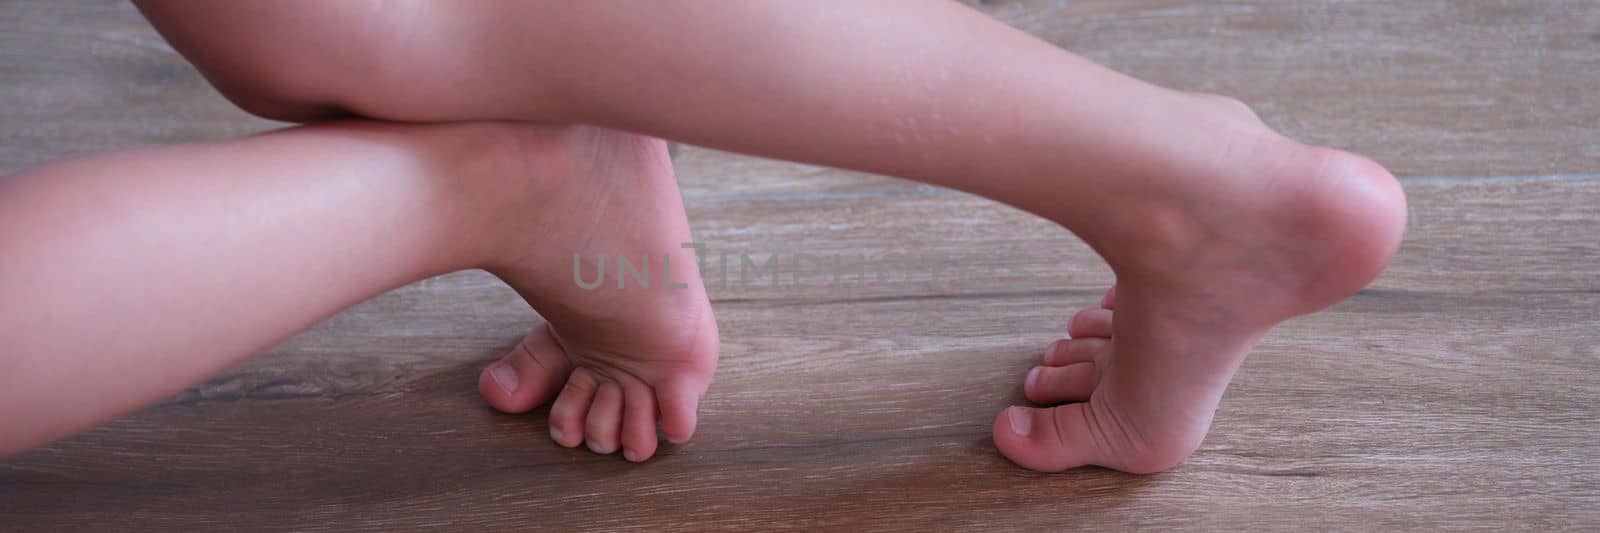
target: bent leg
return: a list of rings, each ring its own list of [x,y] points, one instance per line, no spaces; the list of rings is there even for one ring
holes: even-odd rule
[[[474,198],[463,163],[484,154],[484,145],[500,142],[497,134],[465,126],[412,127],[345,123],[285,130],[233,141],[106,153],[49,164],[0,179],[0,422],[0,457],[59,438],[171,394],[354,303],[411,281],[483,263],[492,243],[461,236],[487,235],[488,215],[465,207],[493,205]]]
[[[692,253],[680,246],[691,239],[664,142],[599,128],[477,123],[429,126],[347,122],[303,127],[232,141],[101,154],[35,168],[0,180],[0,449],[0,457],[63,436],[167,396],[356,302],[420,278],[470,267],[486,268],[516,289],[547,322],[483,374],[480,385],[486,399],[500,411],[523,412],[558,398],[549,420],[556,442],[643,462],[656,452],[657,430],[680,443],[694,432],[696,404],[710,382],[718,350],[716,326]],[[642,287],[582,287],[573,280],[574,260],[626,256],[654,265],[659,277]]]
[[[307,37],[366,51],[372,69],[325,86],[347,110],[374,118],[409,121],[501,119],[591,123],[740,152],[889,174],[980,194],[1052,219],[1076,233],[1105,257],[1119,278],[1112,331],[1080,346],[1099,345],[1066,390],[1037,390],[1039,398],[1088,398],[1088,402],[1040,410],[1016,408],[996,420],[995,439],[1003,454],[1032,469],[1057,470],[1090,463],[1143,473],[1171,467],[1197,448],[1231,375],[1262,334],[1287,317],[1319,310],[1349,295],[1374,278],[1393,254],[1404,226],[1404,195],[1385,169],[1357,155],[1297,143],[1274,133],[1236,101],[1163,89],[1102,68],[954,3],[917,1],[711,2],[665,0],[647,3],[595,2],[372,3],[403,14],[377,41],[351,44],[336,32],[312,32]],[[194,30],[166,23],[164,33]]]
[[[587,123],[745,153],[869,171],[968,190],[1033,209],[1022,183],[1103,174],[1107,169],[1158,165],[1148,157],[1152,148],[1182,140],[1151,133],[1176,116],[1189,115],[1219,130],[1236,129],[1182,95],[1115,73],[953,2],[898,0],[875,2],[703,2],[680,0],[649,2],[346,2],[202,3],[143,0],[136,2],[168,39],[236,102],[264,101],[256,108],[305,107],[347,111],[372,118],[397,121],[516,120]],[[1099,203],[1076,194],[1050,202]]]

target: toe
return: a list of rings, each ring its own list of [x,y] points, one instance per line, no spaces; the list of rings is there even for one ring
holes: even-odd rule
[[[1114,309],[1116,292],[1117,288],[1115,284],[1113,284],[1102,299],[1100,304],[1103,309],[1109,310]]]
[[[1004,456],[1021,466],[1034,470],[1050,472],[1060,471],[1098,462],[1099,453],[1085,417],[1085,402],[1045,409],[1039,409],[1017,406],[1009,407],[997,417],[993,427],[993,437],[997,447]]]
[[[549,419],[552,439],[562,446],[574,447],[585,441],[585,423],[600,384],[597,378],[589,369],[579,368],[573,372],[551,408]]]
[[[658,415],[655,392],[647,385],[635,379],[625,378],[620,380],[622,385],[623,409],[620,440],[624,458],[633,462],[640,462],[649,458],[655,453],[658,439],[656,429]]]
[[[1106,352],[1110,344],[1108,339],[1097,337],[1087,337],[1076,339],[1065,339],[1054,341],[1047,347],[1042,363],[1048,366],[1064,366],[1079,363],[1098,361],[1102,353]]]
[[[1184,438],[1150,441],[1136,440],[1128,429],[1117,424],[1126,416],[1113,414],[1105,406],[1092,403],[1073,403],[1061,406],[1041,409],[1016,406],[1008,408],[997,417],[992,432],[997,447],[1004,456],[1023,467],[1039,471],[1054,472],[1091,464],[1132,473],[1145,474],[1163,471],[1178,465],[1195,450],[1203,433]]]
[[[661,384],[656,387],[659,407],[661,433],[669,442],[681,444],[688,441],[692,436],[696,428],[698,403],[708,387],[706,380],[688,377],[681,377]]]
[[[601,380],[588,413],[584,431],[584,441],[591,451],[601,454],[610,454],[616,452],[619,447],[620,430],[623,407],[623,400],[621,388],[615,381]]]
[[[554,342],[547,327],[540,326],[527,336],[507,355],[484,370],[480,376],[480,394],[492,406],[501,411],[509,413],[522,413],[544,404],[557,392],[573,370],[560,346]]]
[[[1068,335],[1074,339],[1088,337],[1099,337],[1108,338],[1112,336],[1113,329],[1112,325],[1113,311],[1101,308],[1091,308],[1079,311],[1072,319],[1068,326]]]
[[[1082,362],[1063,366],[1037,366],[1029,372],[1025,381],[1024,392],[1029,400],[1037,403],[1048,404],[1072,401],[1083,401],[1088,399],[1096,387],[1100,377],[1098,367],[1094,362]]]

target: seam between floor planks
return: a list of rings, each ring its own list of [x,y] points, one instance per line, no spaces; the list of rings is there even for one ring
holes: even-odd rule
[[[863,191],[826,191],[785,193],[781,192],[771,193],[685,194],[682,199],[687,203],[715,203],[749,201],[785,201],[838,200],[959,195],[965,192],[926,184],[912,188],[893,190]],[[1401,185],[1427,185],[1477,183],[1541,182],[1554,181],[1583,181],[1600,180],[1600,172],[1594,173],[1568,173],[1512,175],[1442,175],[1396,176]]]

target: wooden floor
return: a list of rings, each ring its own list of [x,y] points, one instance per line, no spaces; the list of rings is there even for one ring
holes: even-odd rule
[[[1024,1],[996,0],[976,6],[1036,35],[1129,73],[1175,87],[1237,94],[1292,137],[1364,151],[1403,176],[1412,209],[1410,231],[1396,263],[1375,285],[1327,312],[1291,321],[1271,334],[1240,371],[1203,446],[1184,466],[1144,478],[1091,468],[1051,475],[1022,471],[998,456],[988,434],[995,413],[1020,399],[1020,380],[1075,308],[1095,301],[1111,275],[1083,245],[1053,226],[989,201],[892,179],[683,147],[676,160],[697,239],[732,253],[808,252],[854,257],[919,252],[990,258],[987,279],[898,278],[860,287],[827,284],[711,287],[724,340],[723,365],[705,403],[696,439],[642,465],[557,447],[549,441],[543,411],[514,417],[491,412],[475,394],[478,370],[513,344],[537,319],[511,291],[481,272],[458,273],[414,284],[365,303],[171,400],[66,441],[0,463],[0,530],[392,529],[402,527],[599,529],[660,528],[1036,529],[1186,525],[1209,529],[1600,528],[1600,89],[1600,1]],[[224,138],[275,127],[237,111],[219,97],[122,1],[0,0],[0,173],[73,154],[118,147]]]

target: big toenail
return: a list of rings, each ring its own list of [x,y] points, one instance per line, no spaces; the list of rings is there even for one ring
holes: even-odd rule
[[[517,389],[519,380],[516,371],[508,364],[504,362],[499,362],[490,369],[491,376],[502,389],[507,393],[514,393]]]
[[[557,442],[558,444],[562,444],[563,440],[563,434],[561,430],[554,426],[550,426],[550,435],[553,441]]]
[[[1025,385],[1025,389],[1031,390],[1034,389],[1037,383],[1040,372],[1040,367],[1035,367],[1026,375]]]
[[[1027,437],[1031,431],[1032,418],[1027,409],[1019,406],[1014,406],[1007,409],[1007,413],[1013,432],[1020,437]]]

